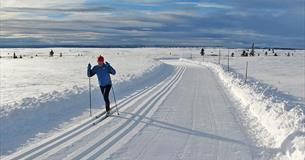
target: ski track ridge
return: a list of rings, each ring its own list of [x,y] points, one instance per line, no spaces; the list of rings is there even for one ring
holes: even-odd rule
[[[91,118],[88,120],[87,120],[81,124],[76,126],[61,134],[54,136],[56,137],[51,137],[49,138],[45,141],[39,143],[34,147],[28,150],[24,150],[17,152],[20,153],[20,154],[14,157],[9,156],[6,158],[4,158],[4,160],[8,160],[10,159],[14,160],[25,159],[25,156],[27,156],[31,154],[33,154],[39,150],[42,150],[38,152],[40,153],[50,148],[60,143],[58,142],[64,142],[62,141],[67,140],[70,138],[84,131],[89,128],[90,128],[90,124],[96,122],[97,120],[96,116],[102,115],[101,116],[105,115],[105,113],[107,112],[103,111],[102,112],[95,115]],[[120,106],[124,105],[148,91],[152,88],[155,86],[153,86],[142,90],[139,92],[135,94],[125,98],[120,101],[119,101],[117,105]],[[113,109],[114,107],[110,108]]]
[[[71,144],[66,142],[68,141],[63,141],[65,142],[61,142],[63,143],[61,144],[65,146],[60,146],[56,145],[55,147],[57,148],[53,148],[53,150],[48,150],[48,152],[40,154],[41,155],[33,156],[29,157],[28,159],[34,159],[32,158],[39,159],[45,159],[49,157],[50,156],[54,155],[63,148],[67,145]],[[154,91],[155,88],[157,88],[163,84],[168,82],[167,78],[166,80],[162,81],[163,82],[159,84],[154,87],[147,92],[143,93],[138,97],[137,98],[132,100],[133,103],[129,103],[126,105],[132,106],[132,105],[147,94],[149,94]],[[97,129],[99,128],[90,128],[90,127],[88,128],[93,131],[89,132],[86,129],[85,131],[87,132],[80,133],[75,135],[71,141],[75,142],[75,141],[79,140],[85,136],[91,133]],[[101,123],[96,126],[107,123],[105,121],[109,122],[109,118],[108,118],[104,120],[105,123],[98,122]],[[129,108],[125,106],[124,106],[124,108]],[[179,71],[181,71],[181,67],[180,69]],[[176,73],[178,74],[180,72]],[[53,151],[54,149],[56,151]],[[173,77],[175,77],[174,75]]]
[[[89,146],[91,148],[85,149],[87,150],[80,152],[76,151],[73,153],[80,153],[75,156],[74,154],[72,157],[67,157],[67,159],[76,159],[74,160],[83,159],[105,159],[98,156],[103,156],[103,153],[107,151],[108,149],[112,147],[119,141],[123,138],[135,128],[137,127],[137,126],[146,115],[156,106],[155,104],[159,102],[159,103],[164,101],[163,100],[167,95],[174,87],[180,79],[181,78],[183,73],[184,73],[185,68],[183,68],[169,81],[163,86],[153,94],[148,97],[150,98],[146,98],[136,109],[135,113],[133,113],[132,117],[128,118],[126,122],[125,122],[115,129],[105,137],[101,139],[93,145]],[[130,137],[131,138],[134,136]]]

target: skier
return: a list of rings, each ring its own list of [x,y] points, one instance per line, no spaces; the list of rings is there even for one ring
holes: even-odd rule
[[[14,51],[13,58],[13,59],[17,59],[18,58],[15,53]]]
[[[200,53],[202,57],[203,55],[204,57],[205,52],[203,48],[202,48]]]
[[[54,56],[54,52],[55,51],[51,50],[49,56],[52,57]]]
[[[112,87],[112,84],[110,74],[115,75],[116,73],[115,69],[107,62],[104,63],[104,57],[100,55],[97,59],[97,61],[98,65],[95,65],[91,70],[91,66],[90,62],[88,65],[87,72],[88,77],[91,77],[95,75],[96,74],[98,78],[98,80],[103,97],[104,98],[107,115],[107,116],[110,115],[110,108],[109,93]]]

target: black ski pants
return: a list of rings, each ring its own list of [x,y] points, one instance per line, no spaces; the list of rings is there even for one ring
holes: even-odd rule
[[[110,111],[110,104],[109,97],[109,93],[112,87],[112,85],[108,85],[104,86],[100,86],[101,91],[105,102],[106,110],[107,112]]]

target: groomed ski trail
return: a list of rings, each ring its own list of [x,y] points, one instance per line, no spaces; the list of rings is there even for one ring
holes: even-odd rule
[[[97,158],[103,159],[107,158],[112,159],[128,159],[132,160],[137,159],[146,159],[150,160],[157,159],[175,160],[178,159],[185,160],[189,159],[193,160],[204,159],[210,160],[223,159],[239,159],[246,160],[259,158],[255,150],[255,146],[253,146],[240,123],[233,113],[236,104],[232,102],[226,93],[224,88],[221,83],[208,68],[193,64],[189,64],[185,62],[172,61],[167,62],[178,66],[186,64],[187,68],[180,82],[158,109],[152,117],[144,117],[142,123],[146,125],[134,138],[121,148],[108,157],[101,155]]]
[[[74,127],[65,132],[55,136],[49,138],[39,143],[23,149],[4,158],[5,159],[12,159],[16,160],[23,159],[78,159],[85,155],[85,153],[93,153],[89,150],[84,150],[86,147],[87,146],[79,142],[85,142],[90,149],[88,138],[92,137],[91,143],[94,143],[98,137],[95,135],[100,135],[100,138],[107,137],[109,138],[116,135],[116,131],[126,128],[128,123],[133,123],[133,120],[125,121],[127,120],[121,120],[113,117],[109,117],[96,125],[91,125],[95,122],[99,120],[94,117],[80,123],[80,125]],[[152,107],[156,107],[155,103],[161,103],[175,86],[180,79],[186,67],[177,67],[175,72],[169,77],[160,83],[154,86],[149,87],[122,100],[118,102],[120,112],[127,112],[136,114],[141,113],[147,114],[152,108]],[[75,147],[79,144],[84,153],[75,151]],[[98,113],[103,115],[106,113]],[[122,138],[126,135],[122,135],[121,134]],[[131,127],[137,126],[138,122],[137,124]],[[148,106],[152,106],[149,109]],[[67,154],[71,151],[71,154]],[[78,158],[73,158],[75,156]]]
[[[99,120],[94,117],[82,122],[78,125],[56,136],[48,138],[39,143],[23,149],[5,158],[6,159],[78,159],[128,159],[132,160],[137,159],[241,159],[254,159],[255,155],[242,128],[232,114],[232,108],[235,104],[227,97],[223,87],[210,70],[204,67],[190,64],[176,60],[169,60],[165,62],[177,66],[175,72],[169,77],[157,85],[144,89],[118,102],[120,115],[116,115],[116,113],[94,126],[91,124]]]

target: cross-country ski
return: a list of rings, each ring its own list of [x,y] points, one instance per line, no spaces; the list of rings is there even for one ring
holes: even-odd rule
[[[99,120],[94,122],[91,124],[95,125],[104,120],[108,117],[112,116],[115,112],[116,111],[111,111],[111,110],[105,114],[100,114],[94,117]]]

